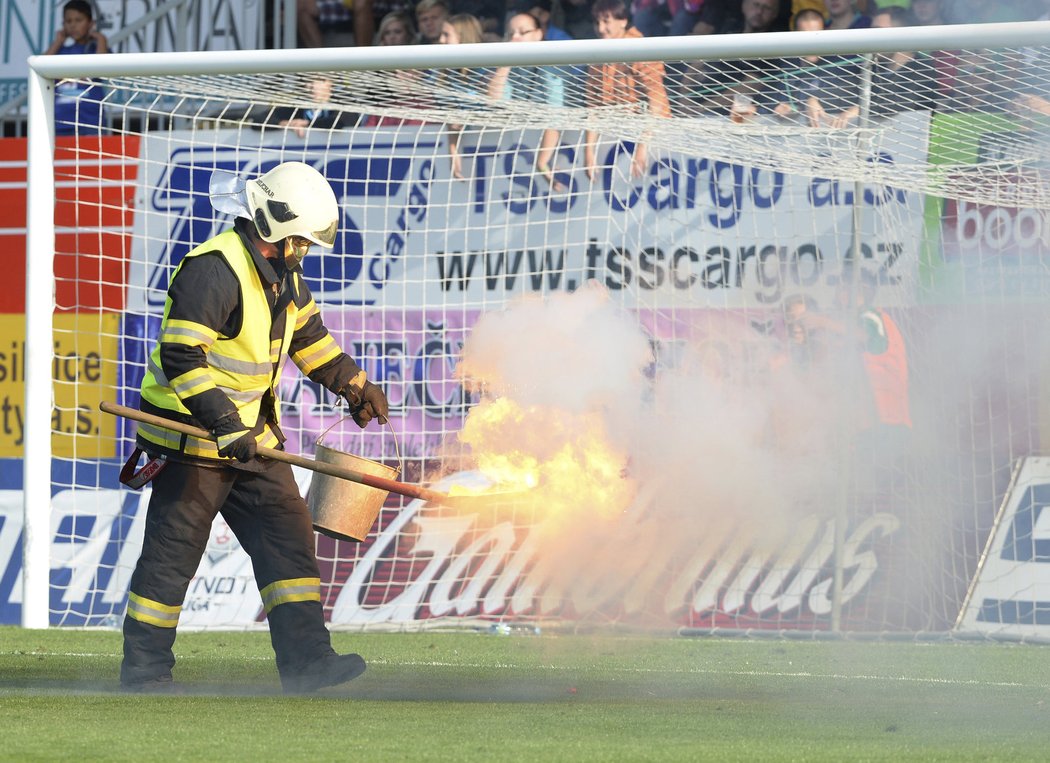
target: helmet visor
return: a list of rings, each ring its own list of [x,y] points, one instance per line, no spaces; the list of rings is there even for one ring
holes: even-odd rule
[[[315,231],[308,236],[316,243],[325,247],[330,248],[334,246],[337,230],[338,220],[333,220],[328,226],[321,230]]]

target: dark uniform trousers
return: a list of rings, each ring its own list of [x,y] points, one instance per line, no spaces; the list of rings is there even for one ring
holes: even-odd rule
[[[190,580],[196,571],[210,536],[212,523],[219,510],[250,558],[267,615],[277,666],[282,676],[294,675],[313,662],[333,653],[319,595],[319,571],[314,551],[314,537],[308,507],[298,491],[289,464],[257,458],[258,471],[222,467],[212,468],[172,461],[153,481],[153,492],[148,508],[142,552],[130,583],[129,613],[124,619],[124,656],[121,668],[121,683],[132,684],[170,677],[175,660],[172,650],[179,614]]]

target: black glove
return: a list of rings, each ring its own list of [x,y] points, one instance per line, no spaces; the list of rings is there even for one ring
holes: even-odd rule
[[[370,381],[366,381],[363,387],[359,389],[354,385],[348,385],[341,393],[349,405],[351,415],[360,428],[365,428],[374,417],[382,424],[388,423],[389,405],[385,395],[380,387]]]
[[[223,458],[234,458],[241,462],[246,462],[252,459],[257,454],[257,443],[254,436],[243,424],[238,414],[234,413],[223,417],[212,427],[211,432],[215,437],[218,448],[218,455]]]

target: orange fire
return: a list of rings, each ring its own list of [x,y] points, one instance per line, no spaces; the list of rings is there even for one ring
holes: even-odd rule
[[[493,484],[492,491],[510,491],[516,493],[518,502],[525,501],[544,518],[553,519],[586,515],[610,518],[622,514],[628,507],[635,493],[632,481],[626,476],[627,454],[611,444],[601,417],[596,413],[573,413],[536,405],[523,407],[509,397],[486,400],[471,410],[460,433],[460,440],[470,448],[478,468]]]

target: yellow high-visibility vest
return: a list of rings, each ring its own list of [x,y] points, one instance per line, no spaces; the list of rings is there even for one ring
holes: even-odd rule
[[[287,306],[284,334],[282,340],[270,342],[271,310],[264,285],[248,251],[236,231],[231,229],[190,251],[176,270],[174,278],[188,259],[206,252],[219,251],[232,269],[240,285],[242,319],[240,332],[234,337],[225,337],[204,326],[169,324],[170,297],[166,300],[159,340],[151,354],[141,388],[142,398],[152,405],[184,415],[191,415],[181,401],[175,387],[185,394],[215,386],[226,394],[236,407],[244,424],[251,429],[259,416],[261,402],[266,392],[272,389],[275,402],[274,416],[279,416],[275,387],[296,327],[298,310],[295,298]],[[206,346],[207,368],[181,377],[173,382],[166,378],[160,364],[160,344],[166,340]],[[138,432],[142,438],[169,450],[181,451],[190,456],[219,459],[215,442],[184,435],[162,427],[141,423]],[[256,438],[260,445],[275,447],[279,444],[277,436],[267,427]],[[299,276],[295,274],[294,288],[299,289]]]

